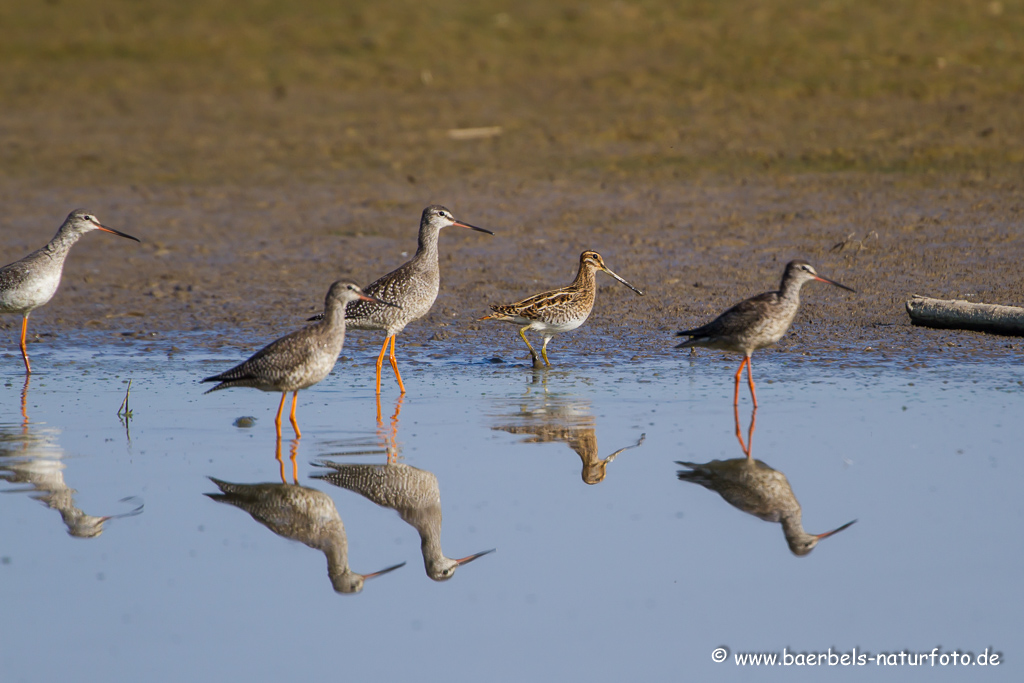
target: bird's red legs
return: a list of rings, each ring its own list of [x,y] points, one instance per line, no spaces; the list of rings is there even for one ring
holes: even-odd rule
[[[21,394],[21,412],[23,419],[22,427],[24,435],[28,433],[29,418],[27,412],[27,398],[30,381],[30,375],[26,373],[25,382]]]
[[[298,485],[297,468],[297,451],[299,442],[298,438],[291,440],[290,451],[290,458],[292,465],[293,483]],[[288,484],[285,472],[285,467],[281,452],[281,438],[276,439],[276,448],[275,459],[279,462],[280,470],[280,477],[283,483]]]
[[[380,393],[381,375],[383,361],[390,339],[388,335],[385,339],[376,363],[376,393],[379,398]]]
[[[752,435],[755,428],[757,407],[752,411],[751,420],[748,431],[747,439],[745,444],[743,438],[739,418],[738,407],[734,405],[735,430],[736,436],[741,446],[741,449],[749,460],[752,458]]]
[[[404,395],[406,391],[398,368],[395,353],[396,335],[391,335],[391,346],[389,358],[391,365],[393,369],[402,394]]]
[[[297,485],[298,484],[297,467],[297,453],[299,442],[299,438],[292,440],[290,450],[290,458],[292,466],[293,483]]]
[[[276,440],[275,459],[279,462],[280,468],[280,476],[282,483],[288,484],[287,479],[285,473],[284,463],[281,454],[281,440],[280,435]]]
[[[297,390],[293,392],[293,397],[290,415],[290,421],[292,425],[296,435],[296,439],[301,438],[301,433],[297,421],[295,414],[297,401]]]
[[[26,336],[28,315],[24,315],[22,325],[20,339],[20,348],[26,369],[27,374],[31,374],[31,369],[26,346]]]
[[[755,386],[751,372],[752,365],[750,356],[745,356],[735,376],[734,407],[738,405],[739,385],[744,367],[747,368],[748,383],[750,388],[754,408],[758,406],[756,397]]]
[[[755,389],[755,385],[752,376],[752,361],[749,355],[746,359],[747,363],[747,372],[748,382],[751,393],[753,404],[755,411],[758,406]]]
[[[275,419],[275,423],[277,438],[280,439],[281,437],[281,418],[285,402],[287,396],[287,392],[283,392],[281,400],[277,414]]]
[[[744,358],[739,367],[735,376],[734,406],[734,407],[738,406],[738,401],[739,385],[742,375],[743,370],[749,358],[745,357]]]

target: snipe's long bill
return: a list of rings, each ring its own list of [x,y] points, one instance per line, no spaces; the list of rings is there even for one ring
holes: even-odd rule
[[[528,330],[537,330],[543,337],[542,354],[544,365],[551,367],[545,348],[554,335],[573,330],[584,324],[593,309],[597,287],[595,273],[600,269],[641,296],[643,292],[609,269],[598,252],[587,249],[580,256],[579,269],[575,280],[567,286],[535,295],[509,305],[494,304],[490,306],[492,313],[478,320],[498,320],[520,326],[519,334],[529,349],[535,367],[541,366],[540,359],[525,334]]]

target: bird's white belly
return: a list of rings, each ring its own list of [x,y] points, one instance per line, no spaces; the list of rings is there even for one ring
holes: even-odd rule
[[[558,334],[570,331],[579,327],[585,322],[586,318],[569,320],[563,322],[532,321],[529,329],[538,331],[543,334]]]
[[[25,313],[43,305],[52,299],[58,288],[60,278],[58,273],[58,277],[31,277],[16,287],[0,292],[0,309],[4,312],[14,312]]]

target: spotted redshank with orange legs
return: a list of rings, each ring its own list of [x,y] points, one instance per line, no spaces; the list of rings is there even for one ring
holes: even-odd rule
[[[281,418],[288,391],[293,393],[290,420],[297,438],[302,437],[295,415],[298,391],[312,386],[327,377],[333,368],[344,344],[347,305],[356,300],[385,303],[374,297],[366,294],[353,282],[337,281],[331,285],[325,300],[325,313],[321,320],[271,343],[244,362],[225,372],[204,379],[203,382],[221,382],[206,393],[233,387],[249,387],[271,392],[281,392],[282,396],[275,420],[277,436],[281,438]],[[386,306],[397,307],[394,303]]]
[[[800,302],[800,291],[803,285],[811,281],[824,282],[854,292],[851,288],[819,275],[810,264],[802,260],[793,260],[786,265],[779,290],[763,293],[738,303],[707,324],[697,328],[678,332],[676,336],[690,336],[689,340],[679,344],[675,348],[705,347],[720,350],[742,353],[744,358],[735,376],[734,406],[738,404],[739,384],[745,366],[753,405],[757,406],[755,387],[751,372],[751,356],[754,351],[774,344],[785,334],[796,316]]]
[[[384,357],[390,343],[389,359],[402,395],[406,391],[397,363],[395,352],[396,336],[410,323],[426,315],[433,305],[439,292],[440,274],[438,259],[438,238],[441,230],[449,225],[494,235],[491,231],[455,219],[451,211],[444,206],[430,205],[423,210],[420,223],[417,251],[411,260],[365,287],[366,294],[377,298],[379,303],[359,302],[349,308],[347,316],[349,329],[364,330],[385,330],[386,336],[376,363],[376,394],[380,394],[381,374]],[[391,308],[383,303],[397,304]],[[320,314],[310,319],[320,319]]]
[[[312,488],[289,483],[259,483],[251,484],[233,483],[208,477],[220,489],[219,493],[204,494],[217,502],[232,505],[247,512],[252,518],[281,537],[300,542],[309,547],[323,552],[326,558],[329,577],[335,592],[349,594],[361,592],[365,581],[388,573],[404,566],[405,562],[368,574],[358,574],[349,568],[347,534],[334,502],[327,494]]]
[[[677,472],[677,479],[697,484],[717,493],[732,506],[766,521],[780,523],[788,546],[794,555],[803,556],[809,554],[820,541],[848,528],[858,520],[853,520],[831,531],[819,534],[810,534],[803,529],[801,507],[785,475],[752,456],[752,439],[757,409],[752,413],[747,442],[743,441],[738,411],[734,410],[736,436],[746,457],[700,463],[677,461],[676,464],[688,468]]]
[[[49,302],[59,287],[65,260],[71,248],[81,236],[90,231],[100,230],[139,242],[138,238],[102,225],[94,215],[83,209],[76,209],[69,214],[53,238],[47,245],[23,258],[0,269],[0,313],[19,313],[23,316],[20,338],[20,347],[27,375],[32,372],[26,346],[27,321],[31,312]]]

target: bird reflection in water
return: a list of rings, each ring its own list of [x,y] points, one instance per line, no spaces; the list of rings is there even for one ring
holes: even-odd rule
[[[299,442],[299,438],[295,438],[290,441],[290,460],[292,467],[292,475],[293,483],[297,485],[298,481],[297,453]],[[285,464],[281,452],[282,440],[279,435],[276,440],[276,459],[280,467],[280,476],[282,483],[286,484],[288,483],[285,472]]]
[[[386,464],[337,463],[326,459],[313,463],[330,470],[312,476],[358,494],[379,505],[397,511],[401,519],[417,530],[421,540],[421,551],[427,575],[436,582],[451,579],[457,568],[494,551],[493,549],[457,559],[446,557],[441,548],[442,511],[438,481],[433,473],[399,462],[399,451],[397,439],[398,420],[402,402],[399,397],[391,423],[390,433],[385,434],[382,422],[378,425],[387,457]]]
[[[21,395],[22,422],[20,426],[0,424],[0,480],[13,484],[26,484],[28,487],[4,489],[3,493],[26,492],[34,499],[59,512],[69,535],[78,538],[94,538],[101,535],[106,521],[140,514],[144,507],[137,497],[125,497],[119,502],[137,505],[128,512],[116,515],[96,516],[87,514],[77,507],[74,500],[75,489],[70,488],[64,481],[63,472],[66,466],[63,462],[64,451],[58,443],[59,429],[32,423],[28,417],[27,404],[30,376],[26,375]]]
[[[698,484],[717,493],[733,506],[766,521],[781,523],[788,546],[796,556],[808,555],[820,541],[851,526],[856,519],[834,530],[820,534],[808,534],[802,527],[801,508],[784,474],[772,468],[763,462],[752,458],[752,439],[756,418],[757,408],[753,410],[746,443],[744,442],[739,419],[738,409],[734,407],[736,436],[746,457],[726,460],[714,460],[703,464],[679,461],[675,464],[690,468],[677,473],[680,480]]]
[[[209,477],[221,492],[204,494],[218,502],[233,505],[249,513],[252,518],[279,536],[300,542],[325,554],[328,572],[334,590],[339,593],[359,593],[363,588],[365,580],[382,575],[404,566],[404,562],[370,574],[358,574],[349,568],[347,538],[344,525],[331,498],[323,492],[297,484],[273,483],[236,484]]]
[[[595,427],[596,421],[588,403],[576,397],[567,397],[549,393],[546,375],[535,371],[530,385],[543,384],[543,393],[539,396],[531,396],[532,386],[528,386],[525,396],[519,400],[518,410],[498,416],[498,421],[510,423],[496,425],[491,429],[517,435],[525,435],[524,443],[564,442],[579,455],[582,462],[581,478],[586,484],[593,485],[601,482],[607,477],[607,468],[619,454],[626,450],[638,447],[644,442],[646,434],[642,434],[636,443],[619,449],[602,459],[599,454]]]

